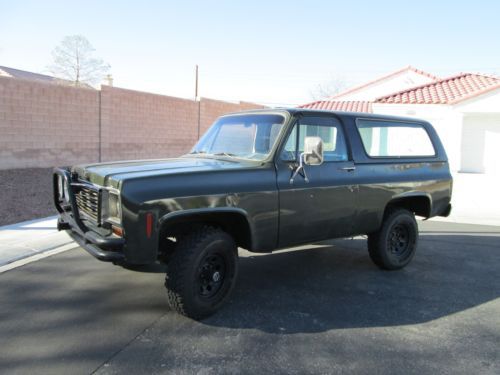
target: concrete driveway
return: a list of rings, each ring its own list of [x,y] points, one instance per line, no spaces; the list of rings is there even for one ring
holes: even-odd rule
[[[369,261],[364,240],[337,240],[325,245],[303,247],[267,255],[255,255],[240,250],[240,275],[237,287],[229,304],[216,315],[202,322],[193,321],[175,314],[167,307],[163,285],[164,271],[161,267],[151,267],[143,272],[124,269],[96,261],[79,247],[0,274],[0,372],[53,374],[182,373],[335,373],[346,372],[374,374],[500,373],[500,227],[425,222],[421,224],[422,235],[419,250],[413,262],[405,270],[393,272],[380,271]]]

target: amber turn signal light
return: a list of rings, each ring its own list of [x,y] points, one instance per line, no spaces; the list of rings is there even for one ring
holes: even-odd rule
[[[112,230],[113,234],[117,235],[115,236],[123,237],[123,229],[120,227],[113,225],[112,226]]]

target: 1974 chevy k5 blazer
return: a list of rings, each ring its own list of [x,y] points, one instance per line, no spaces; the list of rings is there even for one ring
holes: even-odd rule
[[[253,252],[270,252],[277,249],[329,239],[364,234],[368,235],[368,254],[376,265],[387,270],[399,269],[411,262],[417,248],[418,232],[415,215],[426,218],[449,215],[451,207],[452,180],[445,151],[433,127],[425,121],[368,114],[289,109],[240,112],[220,117],[187,155],[173,159],[117,162],[58,168],[54,169],[54,200],[59,214],[58,229],[68,231],[81,246],[98,259],[124,265],[167,262],[166,288],[169,304],[179,313],[195,318],[202,318],[211,314],[227,299],[235,284],[238,268],[238,246]]]

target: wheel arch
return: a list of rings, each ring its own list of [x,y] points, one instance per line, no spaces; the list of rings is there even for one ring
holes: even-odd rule
[[[432,208],[432,199],[430,195],[426,193],[420,192],[412,192],[395,196],[387,203],[384,212],[384,218],[390,210],[396,208],[403,208],[408,210],[412,212],[416,215],[421,217],[428,218],[431,216]]]
[[[238,246],[251,251],[254,243],[252,226],[247,214],[244,210],[237,208],[209,208],[207,209],[191,209],[171,212],[161,217],[158,222],[160,230],[160,241],[169,236],[175,236],[189,230],[198,225],[211,225],[220,228],[232,236]]]

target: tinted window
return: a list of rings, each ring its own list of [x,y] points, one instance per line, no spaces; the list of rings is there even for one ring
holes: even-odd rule
[[[289,136],[282,153],[282,159],[289,161],[297,160],[298,154],[302,153],[304,149],[304,138],[310,136],[318,136],[322,139],[324,146],[324,161],[345,161],[348,159],[345,141],[342,130],[338,121],[332,118],[318,117],[305,117],[300,120],[299,124],[296,124]]]
[[[371,157],[402,157],[431,156],[435,156],[435,150],[427,132],[422,125],[418,124],[398,122],[357,119],[357,125],[366,153]]]

